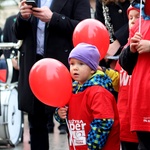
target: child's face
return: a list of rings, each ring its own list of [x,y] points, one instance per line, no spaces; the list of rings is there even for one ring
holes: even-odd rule
[[[140,16],[140,15],[139,11],[135,10],[130,10],[128,17],[129,19],[129,29],[131,29],[135,23],[136,21]]]
[[[79,84],[82,84],[89,79],[94,72],[90,67],[81,61],[77,60],[78,59],[71,58],[69,61],[70,68],[70,72],[72,77],[74,80],[79,82]]]

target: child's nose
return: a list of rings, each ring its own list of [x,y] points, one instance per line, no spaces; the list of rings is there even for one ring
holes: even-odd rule
[[[73,69],[77,70],[78,69],[78,65],[74,65]]]

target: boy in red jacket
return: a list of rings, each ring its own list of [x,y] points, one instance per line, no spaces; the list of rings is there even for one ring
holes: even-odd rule
[[[70,146],[70,150],[101,150],[99,149],[105,150],[109,150],[111,149],[116,150],[120,150],[119,127],[119,120],[117,108],[115,99],[111,92],[113,92],[112,83],[109,77],[105,75],[102,71],[97,70],[99,64],[100,56],[99,52],[95,46],[88,44],[84,43],[80,43],[72,50],[70,54],[68,59],[70,67],[70,71],[71,75],[74,80],[73,85],[73,93],[68,105],[68,109],[67,107],[58,108],[55,116],[56,120],[60,122],[65,121],[67,115],[67,119],[70,136],[69,144]]]

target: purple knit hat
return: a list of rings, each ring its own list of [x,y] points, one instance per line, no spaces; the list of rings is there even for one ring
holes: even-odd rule
[[[83,62],[91,68],[92,70],[96,71],[99,64],[100,58],[100,54],[97,48],[96,47],[96,46],[90,44],[84,43],[79,43],[70,53],[68,58],[68,62],[70,58],[74,58],[79,60]]]

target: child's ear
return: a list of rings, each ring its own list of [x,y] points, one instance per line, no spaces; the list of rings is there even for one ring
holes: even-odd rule
[[[93,70],[91,70],[91,74],[94,74],[96,72]]]

